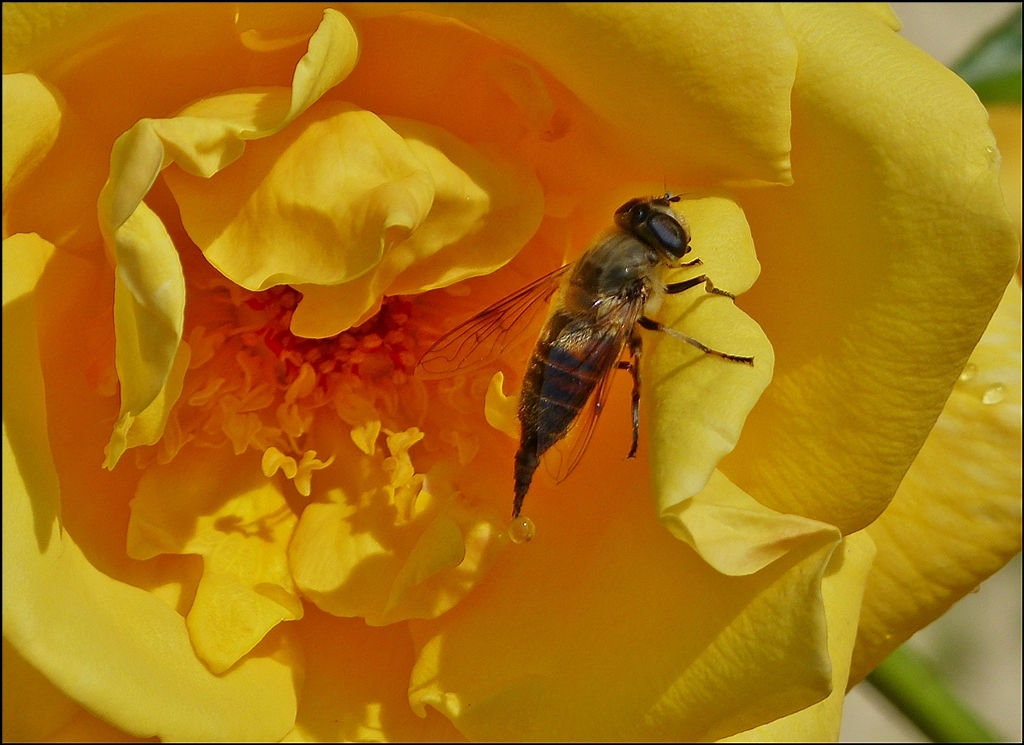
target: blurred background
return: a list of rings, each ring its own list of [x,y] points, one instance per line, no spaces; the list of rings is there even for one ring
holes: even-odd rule
[[[927,657],[956,695],[987,723],[997,736],[1008,742],[1022,741],[1022,608],[1021,557],[1020,553],[1006,567],[960,601],[941,618],[914,636],[907,644]],[[1020,2],[942,3],[896,3],[890,3],[903,24],[901,35],[950,67],[982,36],[1021,8]],[[930,742],[927,738],[867,683],[860,683],[846,698],[840,742]]]

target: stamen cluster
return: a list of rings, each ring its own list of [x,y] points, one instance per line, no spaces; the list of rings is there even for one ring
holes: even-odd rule
[[[137,457],[145,461],[170,462],[185,444],[215,448],[230,445],[237,456],[252,448],[263,452],[262,467],[268,477],[281,470],[304,496],[309,494],[311,472],[330,465],[335,453],[330,438],[317,437],[317,420],[333,416],[356,428],[368,421],[385,419],[380,409],[394,409],[395,393],[410,378],[417,359],[415,341],[408,328],[413,304],[403,297],[385,297],[378,313],[361,325],[326,339],[296,337],[290,330],[291,318],[303,295],[285,285],[254,293],[216,276],[190,290],[185,336],[191,355],[180,398],[171,413],[161,440],[154,448],[139,448]],[[317,451],[328,453],[326,461],[317,457]]]

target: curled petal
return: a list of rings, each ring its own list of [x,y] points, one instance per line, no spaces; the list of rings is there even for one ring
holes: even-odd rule
[[[1006,105],[989,108],[990,125],[996,137],[1001,157],[1000,176],[1000,184],[1004,197],[1006,206],[1017,229],[1018,241],[1022,236],[1022,110],[1019,104],[1015,106]]]
[[[262,93],[229,94],[198,102],[173,120],[142,120],[115,142],[109,177],[99,196],[100,227],[116,264],[115,303],[116,353],[118,376],[121,386],[121,412],[107,454],[106,467],[113,467],[125,448],[124,434],[166,386],[182,334],[184,310],[184,277],[177,251],[160,218],[142,201],[162,169],[173,160],[189,172],[209,176],[239,157],[247,140],[265,137],[281,129],[348,73],[356,61],[355,34],[343,16],[332,10],[325,11],[323,22],[310,39],[308,50],[296,68],[291,89],[271,89]]]
[[[518,402],[517,398],[505,395],[503,390],[504,374],[500,371],[493,375],[488,387],[485,400],[485,417],[489,425],[507,435],[514,440],[518,440],[520,433],[520,425],[517,418]]]
[[[51,248],[37,239],[22,243],[15,252],[4,246],[5,303],[4,308],[3,566],[19,569],[5,576],[3,599],[4,636],[20,655],[73,699],[120,729],[141,736],[196,740],[227,736],[237,739],[279,738],[292,725],[296,706],[294,670],[300,664],[286,637],[279,636],[224,676],[214,676],[194,655],[183,618],[169,605],[151,593],[113,579],[91,564],[69,533],[60,529],[61,488],[48,439],[47,415],[33,293]],[[38,260],[11,266],[9,256],[23,259],[31,253]],[[180,711],[204,711],[204,717],[180,717]],[[7,275],[20,279],[8,285]]]
[[[780,12],[771,6],[734,8],[718,5],[573,4],[549,3],[523,6],[454,4],[421,6],[426,12],[455,18],[516,49],[548,71],[611,127],[604,139],[629,154],[630,160],[673,178],[699,179],[711,182],[789,182],[789,99],[797,60],[795,47]],[[354,7],[353,14],[393,13],[391,8],[363,5]],[[519,80],[504,77],[513,95]],[[702,142],[702,147],[679,147],[678,142]]]
[[[297,520],[284,499],[278,481],[263,478],[260,471],[239,466],[237,456],[217,450],[189,450],[179,454],[172,465],[148,468],[131,503],[131,520],[128,527],[128,554],[137,559],[148,559],[161,554],[197,554],[203,557],[204,570],[186,620],[195,652],[216,673],[223,673],[249,652],[281,621],[302,618],[302,605],[288,569],[286,550]]]
[[[845,688],[844,656],[849,654],[865,572],[870,563],[870,541],[852,540],[848,550],[833,527],[805,531],[759,570],[743,576],[724,576],[660,526],[643,495],[651,486],[637,461],[586,457],[570,478],[572,492],[557,491],[545,477],[537,478],[527,506],[538,533],[527,546],[508,549],[493,566],[488,580],[456,607],[434,620],[411,622],[418,654],[410,688],[410,702],[419,713],[436,707],[470,739],[713,739],[754,727],[827,699],[834,687]],[[629,429],[628,384],[615,387],[588,454],[626,451]],[[834,700],[826,720],[831,728],[839,721]],[[830,578],[845,572],[847,576],[830,588]],[[759,507],[745,496],[750,511]]]
[[[189,345],[182,340],[179,345],[166,380],[154,399],[136,415],[121,416],[115,425],[106,452],[106,466],[112,468],[126,449],[142,445],[152,445],[158,443],[163,435],[172,408],[180,395],[191,355]],[[124,323],[124,314],[119,318],[115,310],[115,323]],[[119,292],[117,283],[115,281],[115,293]]]
[[[430,209],[434,194],[432,178],[400,137],[375,115],[352,106],[332,103],[316,110],[280,136],[249,144],[245,160],[209,179],[196,179],[180,171],[168,171],[167,181],[181,209],[184,227],[206,256],[228,278],[247,289],[262,290],[277,284],[315,282],[328,285],[360,277],[380,261],[385,246],[401,241],[417,227]],[[369,222],[376,230],[363,229]]]
[[[2,182],[4,212],[6,216],[8,200],[24,178],[41,162],[56,140],[62,119],[63,101],[59,94],[51,90],[34,75],[22,73],[3,76],[3,149]]]
[[[794,186],[783,190],[749,190],[740,200],[752,226],[765,271],[743,301],[745,308],[763,323],[779,361],[772,384],[750,416],[736,451],[723,468],[736,484],[770,508],[833,523],[846,533],[865,527],[882,513],[925,438],[992,313],[1017,261],[1017,242],[998,188],[998,156],[983,107],[962,80],[901,38],[875,16],[852,6],[783,6],[801,54],[794,95]],[[849,67],[851,57],[871,67]]]
[[[383,625],[411,618],[431,618],[450,610],[485,574],[503,542],[492,515],[483,512],[462,494],[454,493],[441,474],[416,474],[407,450],[422,438],[422,433],[405,432],[387,436],[388,457],[339,453],[339,461],[347,462],[362,475],[345,477],[343,486],[326,489],[330,502],[314,502],[304,509],[289,548],[289,562],[296,581],[305,596],[330,613],[342,617],[363,616],[370,625]]]
[[[735,446],[748,413],[772,378],[774,360],[771,346],[755,322],[745,314],[728,298],[707,293],[702,284],[681,294],[667,296],[659,312],[658,320],[717,350],[755,358],[752,366],[714,357],[678,339],[662,334],[646,334],[644,354],[651,358],[643,381],[650,396],[651,469],[658,509],[664,514],[702,490],[721,459]],[[712,278],[716,287],[739,295],[751,287],[760,270],[744,215],[734,202],[718,197],[680,202],[678,210],[690,223],[694,253],[704,261],[699,270]],[[668,279],[673,281],[695,273],[690,270]]]
[[[93,36],[111,28],[128,19],[148,13],[144,4],[127,3],[100,7],[74,6],[60,6],[28,3],[24,4],[9,4],[3,8],[3,64],[5,73],[45,67],[72,49],[88,45]]]
[[[303,693],[292,732],[284,739],[291,741],[429,742],[460,741],[461,735],[444,717],[435,712],[424,719],[416,716],[407,704],[408,674],[414,660],[412,643],[407,626],[400,623],[382,627],[370,627],[360,619],[337,618],[312,607],[298,627],[305,648],[316,652],[308,656]]]
[[[840,548],[833,554],[821,585],[828,627],[828,645],[832,676],[832,690],[827,698],[802,710],[726,739],[737,742],[780,742],[785,741],[838,742],[845,698],[851,675],[850,667],[851,651],[856,640],[855,621],[859,614],[868,574],[875,556],[875,547],[866,531],[845,537]]]
[[[1021,288],[1015,279],[1007,288],[1002,301],[921,450],[885,512],[867,530],[878,545],[878,559],[870,574],[858,636],[851,683],[863,677],[916,631],[924,627],[1021,550]]]
[[[662,511],[662,522],[678,537],[688,543],[714,568],[726,575],[739,576],[753,574],[794,551],[806,551],[808,546],[835,545],[841,537],[833,526],[793,515],[783,515],[763,507],[728,481],[720,472],[716,471],[705,489],[691,499]]]
[[[395,117],[383,118],[348,104],[332,103],[320,106],[278,137],[250,145],[245,160],[210,179],[197,179],[173,170],[165,176],[180,206],[185,227],[210,261],[232,280],[253,290],[289,282],[304,294],[292,320],[292,333],[309,338],[330,337],[362,322],[379,309],[382,295],[407,294],[447,286],[466,278],[486,274],[508,262],[537,229],[543,208],[542,191],[528,168],[486,158],[465,143],[435,127]]]
[[[5,683],[4,698],[8,708],[4,715],[3,734],[5,740],[40,741],[49,738],[83,712],[81,708],[28,663],[5,638],[3,642],[3,674]]]

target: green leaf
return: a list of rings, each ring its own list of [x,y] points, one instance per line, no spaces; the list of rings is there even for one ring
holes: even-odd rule
[[[898,708],[923,733],[935,742],[999,742],[993,733],[962,703],[953,695],[925,659],[904,645],[896,650],[867,677],[868,682]]]
[[[1022,12],[1019,8],[1016,13],[977,42],[953,68],[975,91],[983,103],[1020,103],[1022,98]]]

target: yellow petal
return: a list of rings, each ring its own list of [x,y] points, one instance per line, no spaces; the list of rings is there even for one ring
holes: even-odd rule
[[[673,4],[573,4],[549,3],[530,5],[421,5],[424,11],[458,19],[521,52],[558,79],[612,129],[606,136],[617,148],[630,153],[632,162],[674,179],[744,182],[787,182],[789,178],[789,97],[796,65],[796,52],[780,13],[773,7]],[[392,13],[388,7],[357,5],[355,13]],[[701,147],[678,147],[680,142],[701,143]]]
[[[52,734],[51,740],[55,742],[151,742],[153,738],[144,738],[131,735],[115,727],[82,708],[77,715],[68,724]]]
[[[21,656],[71,698],[116,727],[136,735],[191,740],[219,737],[263,739],[280,737],[293,723],[296,704],[294,672],[299,662],[285,637],[279,637],[224,676],[216,677],[194,656],[182,616],[155,595],[111,578],[90,563],[69,531],[62,531],[57,517],[64,487],[58,479],[47,431],[47,414],[37,325],[31,291],[36,283],[22,270],[19,292],[4,307],[3,565],[5,569],[3,600],[4,636]],[[10,252],[4,247],[5,279],[9,256],[25,255],[26,251]],[[202,717],[180,717],[182,711],[203,711]]]
[[[28,663],[5,638],[3,644],[3,740],[8,741],[41,741],[50,737],[58,730],[80,714],[81,708]]]
[[[31,296],[54,251],[53,245],[34,234],[17,234],[3,240],[3,257],[2,296],[4,306],[27,297]]]
[[[268,479],[246,459],[222,450],[191,449],[180,453],[168,466],[147,468],[131,506],[131,521],[128,527],[128,555],[139,560],[166,553],[202,555],[204,570],[186,620],[195,652],[218,674],[232,667],[258,644],[278,622],[302,618],[302,605],[288,570],[286,550],[297,520],[285,501],[277,480]]]
[[[772,377],[774,360],[771,346],[755,322],[743,313],[731,299],[707,293],[702,285],[680,294],[668,296],[657,315],[660,321],[717,350],[755,358],[752,366],[708,355],[681,340],[662,334],[646,334],[644,355],[651,359],[643,374],[650,403],[651,468],[658,508],[662,513],[701,491],[721,459],[736,445],[746,417]],[[699,271],[711,277],[716,287],[737,294],[747,291],[758,275],[759,267],[746,221],[736,203],[720,198],[681,201],[676,208],[690,224],[695,255],[703,259]],[[697,274],[695,269],[669,276],[668,282]]]
[[[306,497],[310,496],[312,474],[316,471],[326,468],[334,461],[334,456],[329,457],[326,461],[321,460],[316,457],[316,451],[312,450],[306,450],[296,467],[296,475],[294,479],[294,484],[296,489],[301,495]]]
[[[1015,106],[1010,105],[994,106],[989,109],[989,122],[997,141],[1001,157],[1000,176],[1000,184],[1007,209],[1016,226],[1018,238],[1020,241],[1022,228],[1022,110],[1019,104]]]
[[[298,628],[308,655],[303,692],[294,728],[283,740],[291,742],[332,742],[337,741],[402,742],[461,741],[461,735],[444,717],[434,711],[423,720],[414,714],[408,703],[408,680],[414,657],[411,639],[405,623],[378,628],[368,626],[360,619],[339,619],[312,607]]]
[[[405,294],[447,287],[462,280],[489,273],[506,264],[537,230],[544,210],[543,188],[528,167],[521,163],[491,159],[440,128],[408,119],[388,117],[384,120],[406,140],[413,153],[432,175],[435,191],[434,202],[427,220],[406,242],[406,248],[414,253],[418,260],[398,276],[387,290],[389,294]]]
[[[51,64],[62,55],[86,46],[99,34],[128,19],[146,14],[149,10],[144,3],[122,3],[106,6],[36,3],[9,3],[3,7],[3,73],[22,71]]]
[[[294,478],[298,471],[297,464],[293,458],[289,456],[285,456],[280,450],[273,446],[265,450],[261,459],[261,469],[265,476],[271,477],[280,469],[288,479]]]
[[[858,681],[915,632],[932,621],[1021,550],[1021,288],[1016,280],[1010,282],[995,316],[974,352],[937,422],[884,514],[867,529],[878,545],[878,558],[868,580],[851,681]]]
[[[482,511],[471,496],[454,492],[441,473],[429,474],[430,486],[424,489],[424,475],[416,473],[407,450],[422,438],[423,432],[390,433],[386,440],[390,456],[370,456],[350,443],[338,455],[344,486],[324,487],[330,501],[310,503],[303,511],[288,550],[292,573],[303,594],[329,613],[342,617],[361,616],[371,625],[383,625],[411,618],[431,618],[450,610],[482,579],[505,541],[495,516]],[[338,478],[340,473],[327,471],[324,479]]]
[[[3,154],[2,175],[3,205],[6,220],[7,205],[9,197],[26,175],[38,165],[49,151],[57,137],[61,124],[63,101],[59,94],[49,88],[35,76],[28,74],[3,75]]]
[[[4,450],[4,503],[6,508],[8,475],[12,482],[12,488],[26,488],[22,481],[27,482],[33,496],[34,526],[40,550],[46,550],[52,538],[51,531],[59,531],[60,509],[60,491],[46,431],[46,409],[42,370],[38,349],[38,324],[35,293],[41,276],[54,255],[54,246],[35,235],[19,234],[3,240],[3,417],[6,447],[10,436],[11,459]],[[4,551],[4,567],[11,566]],[[6,610],[8,594],[4,591],[4,606]]]
[[[380,261],[385,244],[399,242],[418,226],[430,208],[434,189],[429,175],[398,135],[372,113],[342,104],[332,103],[320,107],[279,136],[249,144],[245,160],[209,179],[195,179],[179,171],[168,172],[166,179],[181,208],[183,222],[190,235],[214,265],[237,284],[257,291],[281,283],[317,282],[329,285],[362,276]],[[362,231],[365,221],[377,228],[376,232]]]
[[[410,551],[404,563],[397,572],[384,608],[385,613],[392,611],[408,596],[411,590],[442,571],[459,566],[466,557],[466,548],[459,525],[446,515],[441,514],[423,529]]]
[[[46,434],[45,409],[42,374],[39,360],[34,292],[40,277],[53,254],[54,247],[37,236],[18,234],[3,241],[3,421],[4,519],[5,525],[3,563],[6,572],[15,570],[18,553],[7,551],[8,502],[13,510],[19,494],[24,499],[31,493],[32,503],[24,516],[30,520],[21,526],[29,532],[21,541],[35,539],[35,552],[45,552],[53,541],[59,541],[60,490]],[[15,600],[17,583],[5,581],[3,663],[4,739],[43,739],[71,719],[78,709],[77,705],[43,676],[8,641],[8,633],[15,640],[18,635],[18,618],[13,618],[8,632],[8,603]]]
[[[484,414],[488,424],[517,441],[520,435],[520,425],[517,417],[518,407],[518,398],[505,395],[503,390],[504,374],[499,370],[492,376],[486,393]]]
[[[873,15],[893,31],[899,32],[902,27],[900,20],[889,4],[877,2],[867,2],[858,4],[862,10]]]
[[[419,168],[426,173],[432,186],[432,201],[407,237],[398,237],[394,245],[388,245],[375,270],[353,280],[330,286],[301,284],[296,287],[305,294],[292,319],[292,332],[300,336],[317,337],[330,336],[362,322],[378,310],[382,295],[409,294],[445,287],[472,277],[487,274],[508,263],[538,229],[544,207],[543,194],[537,178],[523,165],[483,157],[479,152],[437,127],[395,117],[385,117],[382,121],[400,135]],[[352,199],[336,176],[324,178],[323,183],[329,193]],[[346,227],[349,234],[363,235],[369,226],[356,221]],[[388,236],[370,233],[377,243],[387,242]],[[317,200],[318,209],[329,202],[326,194]],[[384,152],[379,146],[364,146],[370,152]],[[353,213],[350,204],[335,211]],[[331,281],[322,275],[315,278],[322,283]],[[336,241],[330,248],[337,254]]]
[[[134,737],[99,719],[67,696],[24,660],[14,647],[4,640],[3,651],[4,699],[3,720],[3,736],[5,741],[98,742],[143,742],[143,738]]]
[[[142,445],[152,445],[158,443],[162,437],[172,409],[181,393],[184,377],[189,365],[190,351],[188,344],[182,341],[179,345],[166,380],[153,401],[136,415],[122,415],[116,423],[107,448],[107,466],[112,467],[126,449]]]
[[[801,54],[794,94],[794,185],[788,189],[747,191],[739,198],[751,226],[764,272],[741,305],[764,326],[779,361],[772,384],[750,416],[737,450],[721,467],[737,485],[770,508],[833,523],[846,533],[864,527],[881,514],[920,447],[994,309],[1017,260],[1016,240],[998,189],[998,159],[985,112],[970,89],[958,77],[893,33],[890,27],[853,6],[783,6]]]
[[[3,737],[5,741],[98,742],[140,742],[145,740],[127,734],[96,717],[67,696],[24,660],[14,647],[5,640],[3,644],[4,705]]]
[[[721,574],[661,527],[648,502],[650,486],[642,460],[620,460],[604,454],[628,450],[629,383],[623,376],[615,385],[587,457],[559,490],[544,476],[537,477],[527,506],[538,533],[528,545],[506,549],[491,570],[488,580],[453,609],[432,621],[410,621],[419,654],[410,687],[410,701],[420,713],[431,707],[442,711],[470,739],[549,739],[588,740],[653,739],[692,740],[725,736],[795,712],[827,697],[834,683],[828,640],[832,623],[855,626],[860,590],[851,582],[849,598],[831,609],[822,597],[822,581],[839,540],[837,531],[827,527],[755,573],[732,578]]]
[[[376,450],[376,442],[381,430],[381,421],[374,419],[352,428],[350,433],[353,441],[360,450],[364,453],[371,456],[375,454]]]
[[[166,177],[180,207],[186,229],[212,263],[237,284],[256,290],[287,281],[305,295],[292,317],[292,332],[303,337],[322,338],[338,334],[378,311],[381,295],[421,292],[489,272],[508,262],[536,230],[542,213],[542,193],[534,175],[521,166],[486,159],[469,146],[436,127],[394,117],[383,118],[349,105],[334,103],[319,106],[286,133],[250,146],[245,161],[209,180],[193,178],[179,171],[168,171]]]
[[[235,11],[235,24],[241,42],[249,49],[262,52],[276,51],[303,43],[308,39],[309,29],[315,28],[322,14],[322,9],[314,5],[285,6],[268,3],[247,3],[237,7]]]
[[[393,564],[393,553],[382,542],[382,538],[367,531],[358,532],[350,528],[348,518],[357,511],[346,505],[334,503],[324,504],[318,502],[309,505],[304,509],[289,553],[293,575],[302,593],[319,607],[334,615],[345,617],[365,615],[373,605],[383,606],[380,570],[381,564]],[[361,564],[377,570],[372,577],[356,571]],[[394,576],[394,566],[387,566],[383,575]],[[380,522],[375,514],[368,522],[375,523]]]
[[[352,70],[356,55],[355,33],[342,15],[328,9],[295,71],[292,89],[273,89],[261,94],[229,94],[198,102],[173,120],[142,120],[115,142],[109,179],[101,191],[99,202],[100,225],[116,264],[115,309],[118,378],[121,384],[122,407],[116,429],[122,432],[164,391],[181,338],[184,309],[184,278],[176,249],[159,217],[142,201],[160,172],[172,159],[191,173],[212,175],[238,157],[244,149],[244,140],[269,136],[285,126]],[[107,453],[107,468],[113,467],[124,448],[116,430]]]
[[[117,272],[115,276],[114,309],[116,343],[116,365],[121,393],[121,409],[106,455],[104,466],[112,469],[123,453],[127,442],[127,434],[134,422],[163,394],[164,402],[156,404],[159,409],[169,409],[175,402],[165,388],[177,355],[184,321],[185,284],[179,256],[159,217],[141,202],[133,213],[116,231]]]
[[[828,646],[832,669],[832,691],[828,698],[801,711],[775,720],[727,739],[732,742],[838,742],[844,701],[848,686],[851,654],[856,636],[856,620],[859,614],[866,580],[875,552],[870,536],[864,531],[846,537],[840,550],[835,551],[822,582],[822,593],[828,625]]]
[[[748,575],[759,571],[792,551],[806,551],[808,546],[834,545],[841,539],[838,530],[832,526],[797,516],[780,514],[763,507],[736,487],[720,472],[716,470],[707,486],[693,498],[661,510],[661,520],[672,533],[689,544],[715,569],[729,576]]]

